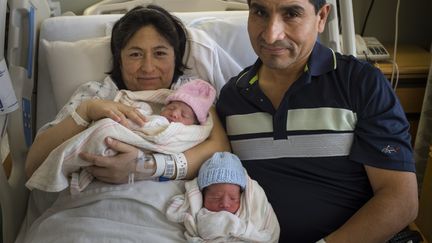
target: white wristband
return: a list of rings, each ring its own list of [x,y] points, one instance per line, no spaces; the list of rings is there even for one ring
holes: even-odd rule
[[[173,156],[175,160],[177,172],[176,174],[176,178],[174,179],[178,180],[186,178],[187,172],[187,160],[184,154],[182,153],[178,153],[180,154],[174,154]]]
[[[325,239],[323,238],[318,241],[315,243],[326,243]]]
[[[158,177],[163,176],[166,165],[165,159],[165,155],[156,153],[152,155],[153,156],[155,160],[156,164],[156,170],[152,177]]]
[[[77,113],[75,109],[73,110],[72,110],[71,114],[70,114],[75,123],[80,126],[88,127],[90,123],[85,120]]]
[[[152,155],[155,157],[156,163],[156,164],[161,163],[161,164],[165,163],[165,165],[164,167],[160,166],[165,169],[164,170],[162,176],[163,177],[166,179],[171,179],[175,174],[175,163],[174,158],[170,155],[156,153]],[[163,162],[158,162],[160,161],[165,161]],[[156,169],[159,170],[159,169],[160,168]]]

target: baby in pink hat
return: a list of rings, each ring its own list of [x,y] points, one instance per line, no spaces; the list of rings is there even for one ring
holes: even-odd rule
[[[143,127],[130,121],[128,126],[131,130],[144,132],[146,134],[153,134],[158,132],[172,122],[182,123],[184,125],[201,125],[205,124],[209,115],[209,111],[216,97],[216,91],[210,83],[200,79],[194,79],[182,85],[175,91],[160,90],[151,92],[160,94],[158,95],[149,94],[144,91],[133,92],[129,91],[120,91],[114,100],[127,105],[136,107],[148,119]],[[155,115],[153,109],[148,101],[165,105],[160,109],[159,114]]]
[[[195,79],[183,85],[172,94],[167,97],[166,102],[167,105],[162,108],[160,115],[166,117],[171,122],[179,122],[185,125],[200,124],[204,124],[207,120],[209,110],[214,101],[216,94],[216,92],[212,85],[205,81],[199,79]]]

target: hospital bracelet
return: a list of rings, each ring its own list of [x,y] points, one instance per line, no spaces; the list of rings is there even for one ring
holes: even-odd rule
[[[87,127],[88,127],[90,123],[85,120],[77,113],[75,109],[73,109],[70,114],[75,123],[80,126]]]
[[[187,161],[185,155],[182,153],[169,155],[157,153],[153,154],[155,159],[157,167],[156,171],[153,177],[160,176],[160,181],[170,180],[175,174],[175,179],[177,180],[186,178],[187,172]]]
[[[153,155],[155,159],[157,167],[155,175],[157,174],[165,178],[165,179],[169,179],[173,177],[175,173],[175,162],[172,156],[167,154],[155,153]]]
[[[178,153],[180,154],[175,154],[173,155],[176,165],[177,170],[176,177],[175,179],[178,180],[186,178],[187,172],[187,160],[184,154],[182,153]]]
[[[170,156],[168,155],[161,154],[157,153],[154,153],[153,156],[155,160],[156,164],[156,170],[152,177],[159,177],[163,175],[165,170],[166,165],[165,156]]]

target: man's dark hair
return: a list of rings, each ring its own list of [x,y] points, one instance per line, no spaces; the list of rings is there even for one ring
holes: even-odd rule
[[[126,86],[122,77],[121,64],[121,51],[127,44],[134,34],[143,27],[148,26],[153,26],[161,36],[163,36],[169,43],[173,47],[175,56],[175,68],[172,83],[174,83],[183,72],[185,66],[182,62],[185,50],[186,42],[186,33],[183,25],[180,20],[161,7],[154,5],[148,5],[147,7],[137,6],[128,12],[114,24],[111,36],[111,50],[113,61],[113,65],[110,74],[119,89],[126,89]]]
[[[316,15],[321,8],[326,2],[326,0],[309,0],[309,1],[314,7]],[[250,5],[250,1],[252,0],[248,0],[247,2],[249,6]]]

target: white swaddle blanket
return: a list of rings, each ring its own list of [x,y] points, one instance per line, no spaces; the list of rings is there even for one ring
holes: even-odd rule
[[[177,195],[173,197],[168,204],[166,215],[169,220],[175,222],[183,222],[186,229],[185,234],[186,239],[190,242],[210,242],[214,243],[219,242],[278,242],[280,231],[280,227],[275,214],[261,186],[254,180],[247,176],[247,186],[241,197],[241,204],[239,210],[234,214],[225,211],[217,212],[211,212],[203,207],[203,197],[201,192],[198,187],[197,179],[192,180],[185,183],[186,194]]]
[[[69,186],[69,181],[68,177],[73,173],[77,172],[81,168],[92,165],[91,163],[83,160],[78,156],[80,152],[86,152],[99,155],[110,156],[114,155],[112,150],[107,147],[104,140],[107,136],[124,142],[145,150],[169,154],[182,152],[198,144],[206,139],[209,135],[213,126],[213,122],[210,115],[205,124],[201,125],[185,125],[181,123],[173,122],[169,122],[164,117],[151,115],[148,122],[144,126],[140,127],[136,126],[132,130],[108,118],[102,119],[93,123],[92,125],[82,132],[69,139],[53,150],[42,164],[33,174],[26,184],[29,189],[37,189],[50,192],[56,192],[61,191]],[[121,90],[114,100],[128,105],[135,106],[139,106],[146,113],[151,114],[153,110],[160,109],[164,104],[166,97],[173,91],[166,89],[152,91],[140,91],[134,92]],[[84,169],[80,175],[75,174],[74,189],[81,191],[92,181],[92,176]]]

